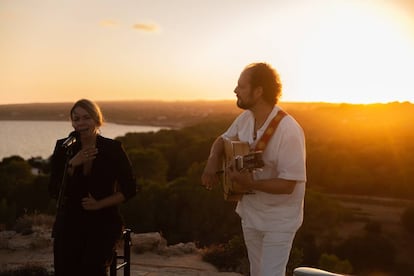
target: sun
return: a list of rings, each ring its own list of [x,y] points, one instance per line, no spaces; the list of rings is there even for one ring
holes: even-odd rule
[[[411,75],[414,69],[414,42],[398,20],[381,9],[355,2],[346,3],[342,1],[320,13],[320,18],[307,35],[301,51],[297,90],[302,91],[304,100],[315,101],[359,103],[387,102],[413,99],[414,84],[411,80]]]

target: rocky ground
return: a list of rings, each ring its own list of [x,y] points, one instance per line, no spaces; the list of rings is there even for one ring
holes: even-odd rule
[[[134,276],[176,276],[180,275],[215,276],[238,276],[242,274],[228,272],[220,272],[212,265],[203,261],[201,253],[192,243],[182,244],[167,246],[165,240],[157,233],[148,233],[144,234],[132,234],[131,261],[131,275]],[[50,231],[42,229],[36,229],[33,233],[26,235],[19,234],[14,231],[4,231],[0,232],[0,271],[8,270],[30,265],[44,267],[53,272],[53,261]],[[124,244],[120,244],[118,250],[119,254],[123,254],[122,249]],[[123,275],[123,271],[121,268],[116,275]]]

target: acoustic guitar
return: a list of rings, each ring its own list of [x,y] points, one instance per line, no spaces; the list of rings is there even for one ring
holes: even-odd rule
[[[248,143],[230,139],[224,139],[224,152],[222,176],[223,189],[224,195],[224,199],[230,201],[237,201],[241,199],[243,195],[247,194],[251,194],[254,192],[247,190],[236,182],[230,180],[226,169],[230,167],[238,171],[248,170],[251,171],[262,168],[264,164],[262,157],[262,151],[251,151],[250,147]]]

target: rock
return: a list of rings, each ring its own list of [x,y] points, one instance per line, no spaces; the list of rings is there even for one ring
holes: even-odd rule
[[[15,250],[30,249],[32,240],[31,235],[29,236],[20,234],[16,234],[14,237],[8,240],[7,249]]]
[[[132,250],[136,253],[151,252],[160,252],[166,247],[167,243],[165,239],[157,232],[151,232],[149,233],[143,233],[137,234],[131,233]]]
[[[24,235],[15,231],[0,231],[0,249],[20,250],[25,249],[37,249],[46,248],[52,245],[52,240],[51,236],[50,231],[33,232],[32,234],[28,235]]]
[[[175,245],[167,246],[167,241],[162,237],[160,233],[156,232],[147,233],[137,234],[131,233],[132,246],[131,250],[136,253],[141,254],[145,252],[149,252],[156,253],[160,255],[171,256],[177,256],[181,255],[188,254],[198,253],[195,243],[179,243]]]
[[[216,268],[211,264],[204,262],[201,255],[194,243],[179,243],[175,245],[167,246],[167,242],[160,233],[156,233],[131,234],[133,248],[131,254],[131,276],[147,275],[178,276],[190,275],[209,276],[240,276],[242,274],[226,272],[218,272]],[[19,234],[14,231],[0,231],[0,243],[6,246],[0,248],[0,273],[6,270],[10,269],[14,270],[28,265],[34,265],[45,268],[52,274],[53,270],[53,252],[51,244],[50,230],[35,229],[35,233],[26,236]],[[145,253],[136,254],[137,251]],[[121,270],[118,274],[122,274]]]
[[[179,243],[175,245],[172,245],[167,247],[161,252],[160,253],[164,255],[173,256],[177,256],[181,255],[188,254],[198,253],[198,249],[196,248],[195,243],[190,243],[192,242],[188,243]]]
[[[9,241],[16,235],[16,231],[1,231],[0,234],[0,249],[8,249]]]
[[[0,234],[0,240],[3,239],[9,239],[13,237],[15,234],[16,236],[16,231],[1,231]]]

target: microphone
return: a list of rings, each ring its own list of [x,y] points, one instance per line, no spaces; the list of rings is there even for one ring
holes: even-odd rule
[[[77,140],[79,137],[79,133],[76,131],[72,131],[62,144],[62,147],[67,148],[74,144]]]

